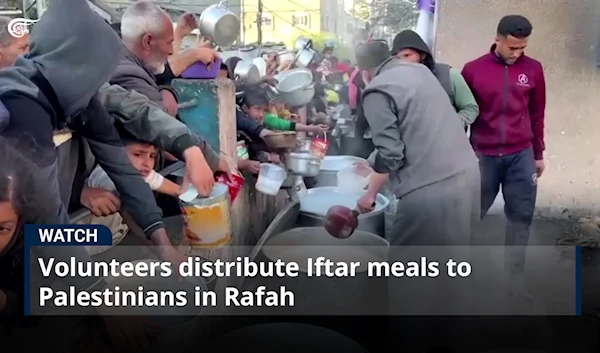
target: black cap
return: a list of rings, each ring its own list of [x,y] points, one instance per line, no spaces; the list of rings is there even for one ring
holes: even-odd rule
[[[405,49],[413,49],[425,54],[432,55],[431,50],[417,32],[410,30],[404,30],[396,35],[393,41],[391,55],[395,55],[399,52]]]
[[[386,41],[382,40],[374,40],[372,41],[357,45],[355,51],[355,55],[358,67],[361,70],[367,70],[376,68],[380,65],[386,60],[390,57],[390,50],[388,45]]]

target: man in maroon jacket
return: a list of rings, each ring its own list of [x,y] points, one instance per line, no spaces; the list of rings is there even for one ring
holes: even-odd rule
[[[544,114],[546,101],[545,80],[541,63],[523,54],[533,27],[527,18],[519,15],[509,15],[501,19],[498,25],[495,43],[488,53],[466,64],[462,72],[475,97],[480,109],[479,116],[471,126],[471,143],[480,159],[482,190],[481,213],[483,217],[491,206],[501,187],[505,202],[505,213],[508,220],[505,245],[519,246],[519,250],[507,251],[507,264],[512,275],[522,274],[525,261],[525,247],[529,239],[529,230],[534,212],[537,190],[537,180],[542,174],[545,167],[543,159],[544,143]]]

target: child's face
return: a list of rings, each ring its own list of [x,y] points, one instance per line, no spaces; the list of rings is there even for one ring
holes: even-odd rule
[[[261,105],[257,105],[249,106],[249,108],[246,104],[244,107],[244,111],[248,116],[256,121],[261,122],[264,120],[265,107]]]
[[[219,72],[218,77],[221,78],[227,78],[228,74],[228,71],[223,69],[222,68]]]
[[[3,252],[15,234],[18,222],[18,216],[11,203],[7,201],[3,201],[5,202],[0,202],[0,253]]]
[[[130,161],[134,167],[144,178],[148,176],[154,168],[156,163],[157,153],[156,147],[150,144],[138,143],[131,143],[126,146],[126,150]]]

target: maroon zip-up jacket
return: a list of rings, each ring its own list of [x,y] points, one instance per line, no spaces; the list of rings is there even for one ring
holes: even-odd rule
[[[471,126],[471,142],[475,151],[483,155],[494,156],[501,156],[516,153],[533,146],[535,160],[542,160],[545,148],[544,139],[544,120],[546,100],[545,80],[541,63],[523,54],[513,65],[508,65],[494,53],[495,45],[490,52],[466,64],[463,69],[462,74],[474,95],[479,107],[479,116]]]

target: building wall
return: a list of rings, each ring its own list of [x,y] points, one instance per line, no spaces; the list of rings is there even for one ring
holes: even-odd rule
[[[365,25],[364,23],[358,19],[351,16],[352,11],[348,0],[321,0],[321,17],[322,21],[321,26],[322,31],[334,34],[341,43],[350,44],[358,28]]]
[[[295,39],[299,35],[310,33],[315,35],[321,33],[321,4],[320,0],[293,0],[289,1],[271,0],[263,0],[263,42],[288,42]],[[256,23],[258,8],[258,0],[244,0],[242,10],[245,26],[244,43],[252,43],[257,41],[257,28]],[[308,23],[300,23],[294,26],[295,22],[294,17],[299,18],[302,16],[308,17]]]
[[[502,16],[510,14],[520,14],[529,18],[533,25],[533,32],[526,53],[541,61],[544,66],[547,84],[546,137],[546,172],[539,180],[538,205],[540,216],[577,216],[600,212],[600,72],[596,64],[598,48],[598,16],[600,1],[592,0],[477,0],[440,0],[436,44],[436,55],[439,60],[460,68],[467,62],[487,52],[494,39],[497,23]]]

